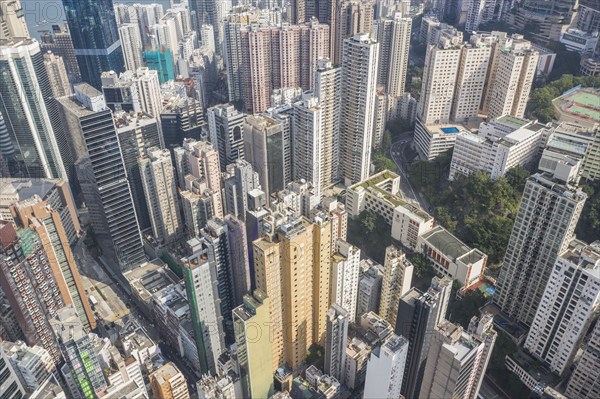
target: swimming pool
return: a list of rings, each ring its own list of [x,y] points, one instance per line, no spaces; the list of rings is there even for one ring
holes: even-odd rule
[[[440,128],[440,130],[444,133],[448,134],[453,133],[458,133],[459,131],[459,129],[455,127],[447,127],[443,128]]]

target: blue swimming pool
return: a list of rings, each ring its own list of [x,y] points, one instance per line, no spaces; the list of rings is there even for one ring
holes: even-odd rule
[[[451,133],[458,133],[459,131],[459,129],[455,127],[448,127],[444,128],[439,129],[444,133],[448,134]]]

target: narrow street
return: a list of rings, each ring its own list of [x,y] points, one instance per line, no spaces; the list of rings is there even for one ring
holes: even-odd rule
[[[400,188],[404,196],[409,199],[418,202],[422,209],[429,213],[429,203],[419,192],[414,189],[409,180],[408,175],[408,170],[413,159],[408,160],[407,153],[413,142],[413,131],[407,131],[400,134],[398,139],[392,145],[390,149],[390,156],[397,166],[398,172],[401,178]]]

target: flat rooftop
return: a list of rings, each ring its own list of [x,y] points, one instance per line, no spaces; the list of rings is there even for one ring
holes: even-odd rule
[[[424,239],[431,245],[447,256],[453,259],[456,259],[466,254],[471,251],[471,248],[454,236],[441,226],[437,226],[433,229],[423,235]]]
[[[497,118],[495,119],[500,123],[514,127],[516,129],[527,125],[527,124],[531,123],[531,121],[526,119],[516,117],[509,115],[504,115]]]
[[[591,88],[585,88],[577,87],[568,91],[559,97],[553,100],[553,104],[560,113],[569,115],[573,117],[591,122],[596,122],[600,121],[600,90]]]

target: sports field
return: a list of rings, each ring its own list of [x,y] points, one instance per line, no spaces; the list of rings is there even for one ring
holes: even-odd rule
[[[574,114],[594,120],[600,120],[600,95],[590,92],[579,90],[572,94],[564,97],[561,99],[565,102],[561,107],[562,111]]]

